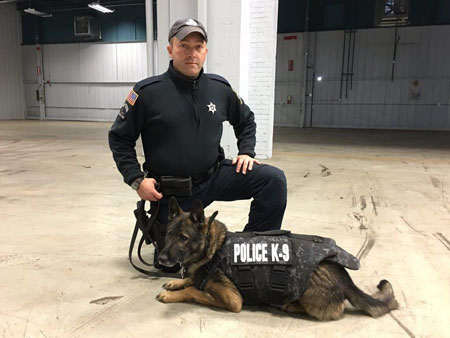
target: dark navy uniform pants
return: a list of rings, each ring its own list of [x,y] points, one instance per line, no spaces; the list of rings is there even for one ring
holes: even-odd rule
[[[182,210],[189,211],[197,199],[200,199],[205,208],[214,201],[230,201],[250,199],[253,198],[250,209],[248,222],[243,231],[259,231],[276,230],[280,229],[286,206],[287,196],[287,185],[284,173],[279,168],[264,164],[254,164],[251,171],[247,170],[247,174],[236,173],[236,166],[231,164],[231,160],[226,159],[221,162],[219,167],[216,171],[208,180],[193,187],[192,196],[185,198],[176,198]],[[162,224],[167,224],[169,197],[165,196],[161,201],[158,219]],[[227,220],[222,220],[225,224]]]

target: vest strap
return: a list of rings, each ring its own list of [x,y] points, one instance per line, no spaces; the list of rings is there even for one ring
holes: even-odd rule
[[[246,303],[251,305],[258,303],[258,297],[254,282],[253,266],[249,265],[241,265],[237,267],[238,273],[238,281],[239,289]]]
[[[278,306],[283,305],[286,297],[287,287],[287,281],[288,277],[286,265],[273,265],[271,272],[270,279],[270,301],[271,305]]]

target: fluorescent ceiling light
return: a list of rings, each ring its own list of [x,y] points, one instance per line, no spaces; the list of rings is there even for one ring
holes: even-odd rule
[[[92,8],[103,13],[112,13],[115,11],[103,6],[98,3],[95,2],[93,3],[88,4],[88,7]]]
[[[33,8],[26,8],[28,9],[24,9],[24,12],[34,15],[44,17],[52,17],[52,14],[49,14],[41,12]]]

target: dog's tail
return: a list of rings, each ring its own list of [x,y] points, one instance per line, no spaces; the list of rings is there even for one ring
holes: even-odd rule
[[[347,287],[344,292],[346,297],[354,307],[367,313],[373,317],[378,317],[398,308],[398,304],[395,298],[392,286],[389,281],[385,280],[380,281],[377,287],[380,290],[372,295],[366,294],[356,286],[347,273],[348,280],[346,282]]]

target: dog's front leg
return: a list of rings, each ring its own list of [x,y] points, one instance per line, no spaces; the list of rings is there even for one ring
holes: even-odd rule
[[[172,280],[168,282],[163,285],[163,288],[170,291],[180,290],[193,285],[194,284],[192,279],[190,278],[185,278],[187,279],[182,279]]]
[[[184,289],[176,291],[165,291],[160,293],[156,298],[160,301],[164,303],[170,303],[190,301],[195,301],[201,304],[222,308],[226,309],[233,312],[240,312],[242,307],[242,300],[231,297],[231,299],[224,294],[220,297],[215,297],[209,293],[204,291],[200,291],[193,286],[190,286]],[[232,296],[231,292],[229,296]]]

